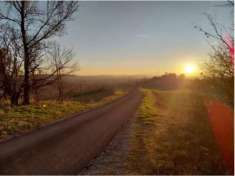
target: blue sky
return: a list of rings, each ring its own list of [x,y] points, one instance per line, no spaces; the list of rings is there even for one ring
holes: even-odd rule
[[[81,69],[77,73],[81,75],[154,75],[166,72],[182,72],[183,65],[190,63],[198,65],[206,59],[209,52],[209,48],[202,34],[198,30],[193,28],[194,25],[198,25],[209,31],[212,31],[207,19],[203,14],[205,12],[212,14],[218,22],[226,26],[230,25],[233,22],[231,10],[227,7],[221,6],[222,2],[171,2],[167,1],[163,2],[159,1],[153,2],[138,2],[92,1],[81,1],[78,13],[74,18],[75,20],[67,24],[65,35],[58,40],[62,45],[68,48],[72,48],[76,54],[75,58],[79,63]]]

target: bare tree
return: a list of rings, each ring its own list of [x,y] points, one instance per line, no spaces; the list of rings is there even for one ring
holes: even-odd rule
[[[23,86],[23,104],[30,104],[30,89],[32,85],[31,77],[32,73],[40,67],[43,57],[45,50],[48,46],[48,40],[54,36],[59,35],[63,32],[65,25],[67,21],[72,20],[72,16],[78,7],[78,2],[70,1],[50,1],[46,2],[30,1],[13,1],[9,2],[4,2],[5,7],[0,9],[0,24],[2,29],[10,29],[16,36],[19,47],[18,49],[23,61],[24,79],[22,86]]]
[[[218,92],[218,94],[223,96],[223,97],[228,103],[233,104],[233,99],[234,85],[233,80],[234,82],[234,44],[233,27],[226,27],[219,23],[209,14],[205,14],[214,32],[209,32],[200,27],[194,26],[206,36],[206,40],[212,49],[210,56],[208,61],[206,61],[203,67],[203,74],[204,78],[207,82],[207,86]],[[233,1],[228,1],[226,5],[233,8]]]
[[[58,98],[56,98],[60,101],[63,101],[64,99],[64,87],[63,80],[62,78],[67,75],[70,74],[77,69],[77,64],[73,62],[72,61],[73,57],[73,53],[72,50],[65,49],[61,49],[61,48],[58,44],[54,44],[49,53],[49,54],[52,59],[52,63],[51,63],[53,68],[52,68],[55,72],[56,73],[54,78],[58,92]]]
[[[22,91],[22,74],[21,72],[23,60],[21,59],[19,49],[17,34],[13,33],[15,32],[9,29],[10,28],[5,28],[4,31],[5,31],[4,35],[0,35],[1,42],[0,45],[0,88],[2,91],[2,96],[6,98],[6,97],[10,97],[11,103],[13,105],[18,105],[18,101]]]

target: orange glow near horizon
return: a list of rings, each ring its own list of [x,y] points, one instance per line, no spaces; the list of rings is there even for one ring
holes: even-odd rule
[[[161,75],[167,72],[170,73],[182,74],[183,73],[187,76],[196,76],[198,72],[196,65],[185,65],[183,69],[181,67],[177,66],[170,68],[170,69],[158,67],[156,65],[156,69],[155,67],[138,68],[118,67],[109,67],[111,68],[103,67],[84,67],[75,73],[76,75],[87,76],[97,76],[102,75],[102,76],[106,75],[113,76],[133,76],[137,75],[148,76],[154,76]]]
[[[125,60],[122,62],[117,63],[115,62],[111,59],[110,65],[102,64],[96,65],[98,64],[81,64],[81,66],[79,70],[73,73],[73,74],[83,76],[136,76],[134,75],[140,76],[138,75],[145,76],[158,76],[167,73],[185,74],[185,75],[190,77],[194,77],[199,75],[199,69],[198,69],[196,60],[200,61],[201,57],[195,56],[196,57],[190,56],[180,56],[174,55],[176,56],[170,58],[170,60],[177,60],[177,58],[180,58],[178,63],[174,63],[166,61],[166,62],[161,63],[153,58],[150,59],[153,61],[141,64],[139,63],[141,59],[137,58],[136,58],[134,63],[125,62]]]

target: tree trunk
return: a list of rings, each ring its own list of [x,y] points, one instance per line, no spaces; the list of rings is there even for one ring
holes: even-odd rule
[[[19,93],[13,93],[13,95],[11,97],[11,104],[12,106],[16,106],[19,105]]]
[[[23,104],[26,105],[30,104],[30,90],[29,73],[29,68],[30,64],[29,59],[29,54],[27,42],[27,37],[25,27],[25,3],[26,2],[22,1],[21,16],[21,31],[23,44],[24,52],[24,91],[23,100]]]
[[[61,102],[63,102],[64,98],[63,85],[62,80],[62,76],[60,70],[58,70],[57,73],[58,80],[57,81],[58,97],[58,100]]]
[[[30,88],[29,77],[29,68],[28,68],[29,66],[27,61],[25,59],[24,69],[25,73],[24,78],[24,93],[23,100],[23,104],[27,105],[30,104],[30,94],[29,96],[30,92]]]

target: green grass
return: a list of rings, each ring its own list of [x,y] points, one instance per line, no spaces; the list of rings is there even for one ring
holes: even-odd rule
[[[0,140],[10,135],[14,135],[26,132],[31,130],[53,122],[64,118],[68,115],[74,113],[83,111],[101,106],[110,102],[124,95],[126,93],[123,91],[115,91],[112,95],[106,96],[102,98],[97,101],[84,102],[76,101],[65,101],[61,103],[54,101],[42,101],[39,103],[26,106],[20,106],[12,108],[3,106],[2,109],[0,106]]]
[[[224,169],[223,164],[213,138],[211,130],[207,120],[207,112],[204,106],[203,97],[194,92],[184,90],[172,91],[163,91],[143,89],[144,98],[142,103],[138,110],[137,117],[132,127],[132,134],[130,138],[130,150],[127,162],[129,173],[138,174],[222,174],[226,173]]]
[[[109,96],[111,96],[114,92],[114,90],[112,89],[99,88],[101,89],[92,90],[87,92],[81,93],[76,93],[72,95],[73,99],[76,100],[77,100],[81,102],[90,102],[99,101],[103,98]]]

